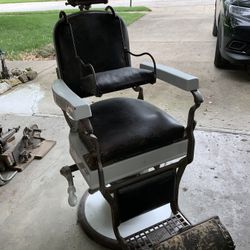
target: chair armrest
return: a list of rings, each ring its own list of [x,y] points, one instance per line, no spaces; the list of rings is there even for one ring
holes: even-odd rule
[[[199,81],[197,77],[188,74],[173,68],[163,65],[159,64],[156,64],[156,77],[161,80],[169,83],[173,85],[186,91],[193,91],[198,89],[199,87]],[[151,63],[142,63],[141,65],[140,63],[140,68],[144,69],[153,70],[155,66]]]
[[[91,110],[89,105],[88,102],[77,95],[67,86],[63,80],[59,79],[56,79],[52,86],[53,97],[56,104],[64,111],[74,120],[78,120],[90,117],[92,116]]]
[[[125,49],[125,52],[130,54],[130,55],[138,57],[147,55],[148,56],[151,58],[152,62],[151,64],[149,63],[152,67],[149,69],[154,72],[155,78],[156,76],[156,63],[154,58],[150,53],[146,52],[140,54],[136,54],[129,51],[130,50]]]
[[[186,131],[186,136],[188,140],[188,145],[186,159],[189,164],[193,161],[194,153],[195,141],[193,132],[196,126],[196,121],[194,120],[195,112],[200,106],[203,101],[203,99],[199,91],[199,82],[198,78],[180,71],[173,68],[158,64],[156,64],[156,77],[159,79],[169,83],[183,90],[191,92],[194,98],[194,105],[191,106],[188,113],[188,117]],[[140,65],[140,68],[151,70],[154,66],[150,63],[144,63]]]

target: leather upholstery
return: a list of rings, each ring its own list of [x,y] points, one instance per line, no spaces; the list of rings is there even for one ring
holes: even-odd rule
[[[112,13],[104,11],[85,11],[67,15],[68,20],[71,25],[74,39],[78,56],[86,64],[91,64],[96,72],[100,72],[113,69],[130,66],[130,55],[124,51],[124,47],[129,48],[129,41],[126,26],[122,20],[118,16],[114,16]],[[54,43],[56,51],[57,60],[60,76],[71,89],[78,95],[82,97],[93,95],[95,93],[84,93],[82,85],[86,84],[80,79],[85,76],[81,71],[81,67],[75,53],[69,26],[62,17],[57,23],[54,29]]]
[[[136,216],[144,213],[159,207],[168,203],[173,202],[174,198],[174,189],[176,182],[176,169],[172,169],[164,173],[159,174],[155,176],[151,176],[147,178],[137,182],[118,189],[114,193],[114,198],[115,198],[119,213],[119,218],[120,222],[126,221]]]
[[[97,102],[91,105],[92,115],[90,119],[93,127],[94,133],[97,137],[100,145],[101,155],[101,159],[104,166],[110,163],[125,159],[172,143],[183,139],[184,135],[184,127],[169,115],[156,107],[142,100],[126,98],[113,98]],[[84,132],[80,130],[80,135]],[[97,167],[93,165],[91,168]]]
[[[124,52],[123,41],[122,33],[120,24],[125,25],[121,19],[117,15],[116,17],[109,12],[83,12],[69,17],[69,22],[71,23],[73,31],[78,54],[80,58],[82,58],[83,62],[91,64],[94,68],[95,72],[99,72],[122,67],[129,66],[128,57],[129,55]]]
[[[100,72],[96,74],[96,84],[99,92],[102,94],[118,90],[124,89],[141,85],[149,83],[154,83],[155,81],[155,77],[152,71],[142,69],[138,69],[130,67],[123,67],[125,68],[114,69],[116,70],[111,70],[103,72]]]
[[[68,15],[67,18],[70,26],[63,17],[56,25],[54,31],[54,43],[56,51],[57,61],[60,76],[74,93],[81,97],[84,97],[106,93],[139,85],[149,83],[154,83],[156,79],[153,72],[131,68],[131,61],[129,53],[125,52],[125,49],[129,50],[129,40],[126,26],[121,18],[107,11],[85,11]],[[84,66],[81,64],[80,59],[83,64],[92,64],[96,76],[96,81],[93,73],[88,70],[84,70]],[[72,38],[70,25],[72,29],[73,39]],[[76,51],[73,49],[75,44]]]

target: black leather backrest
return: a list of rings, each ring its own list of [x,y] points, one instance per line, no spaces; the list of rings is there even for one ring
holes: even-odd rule
[[[123,67],[130,66],[130,58],[128,54],[124,52],[124,47],[129,49],[129,43],[127,29],[122,19],[107,11],[86,11],[72,14],[67,16],[68,20],[71,25],[77,53],[83,62],[87,64],[91,64],[96,72],[100,72]],[[57,22],[54,31],[54,42],[60,76],[73,91],[77,92],[78,84],[80,84],[79,78],[80,76],[80,70],[79,63],[76,58],[69,26],[63,17],[62,19]]]

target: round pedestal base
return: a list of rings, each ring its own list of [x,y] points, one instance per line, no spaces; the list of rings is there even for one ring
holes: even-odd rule
[[[93,194],[89,194],[88,190],[83,196],[80,202],[78,210],[78,220],[85,233],[93,240],[99,244],[104,246],[110,249],[121,249],[113,231],[112,224],[111,213],[109,205],[99,191]],[[130,220],[123,223],[119,226],[119,231],[121,236],[125,238],[137,232],[157,223],[170,217],[171,211],[169,204],[161,207],[144,214],[136,217]]]
[[[106,235],[108,230],[109,232],[110,228],[108,224],[107,216],[105,219],[105,214],[107,214],[106,208],[105,207],[109,204],[107,204],[101,200],[100,199],[100,194],[99,192],[96,193],[91,195],[86,191],[81,200],[79,205],[78,212],[78,220],[81,226],[84,231],[91,239],[99,244],[104,246],[110,249],[120,249],[118,241],[114,238],[110,236]],[[103,231],[103,227],[106,223],[107,227],[107,232]],[[97,227],[98,221],[101,217],[100,226],[99,230]],[[97,214],[97,208],[100,208],[98,209],[100,213],[101,214]],[[95,206],[95,202],[97,206],[96,208]],[[102,207],[100,211],[99,209]],[[98,195],[95,194],[99,193]],[[99,197],[99,202],[98,200]]]

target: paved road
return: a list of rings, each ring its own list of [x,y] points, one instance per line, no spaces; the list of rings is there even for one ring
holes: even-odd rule
[[[53,2],[39,2],[23,3],[5,4],[1,4],[0,7],[0,12],[6,12],[27,11],[51,10],[67,9],[71,9],[73,8],[69,6],[65,6],[65,1],[57,1]],[[138,6],[140,5],[152,7],[158,7],[160,8],[170,6],[182,6],[189,5],[193,6],[198,4],[198,5],[202,4],[203,5],[209,5],[214,3],[214,0],[174,0],[176,1],[170,0],[134,0],[133,3],[134,6]],[[109,0],[109,4],[113,6],[129,6],[130,2],[129,0]],[[97,6],[101,6],[103,5],[99,5]]]

